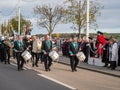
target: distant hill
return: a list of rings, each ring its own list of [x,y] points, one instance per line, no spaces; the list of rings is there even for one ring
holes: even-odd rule
[[[75,34],[77,37],[78,33],[61,33],[57,34],[59,33],[55,33],[53,34],[52,35],[53,39],[54,37],[63,38],[69,38],[74,36]],[[104,33],[104,35],[108,38],[112,37],[111,36],[115,38],[120,41],[120,33]],[[90,33],[90,37],[91,35],[92,37],[98,35],[95,33]],[[37,34],[37,36],[42,37],[46,35],[47,34]],[[82,37],[86,35],[84,34],[81,35]]]

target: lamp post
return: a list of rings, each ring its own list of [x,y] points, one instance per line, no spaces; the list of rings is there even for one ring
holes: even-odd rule
[[[89,0],[87,0],[87,15],[86,16],[87,20],[86,24],[87,22],[86,34],[87,39],[89,36]]]

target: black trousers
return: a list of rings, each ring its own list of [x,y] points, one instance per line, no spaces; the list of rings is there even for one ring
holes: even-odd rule
[[[4,48],[1,47],[0,50],[0,59],[2,63],[4,60]]]
[[[18,69],[18,70],[22,70],[23,68],[23,64],[24,66],[25,61],[22,57],[22,55],[21,57],[22,52],[16,52],[17,63]]]
[[[116,61],[110,61],[110,65],[111,69],[115,69],[116,67]]]
[[[44,62],[44,57],[43,59],[44,55],[42,51],[40,54],[40,57],[41,63]]]
[[[39,57],[40,54],[38,53],[34,53],[32,52],[33,64],[34,65],[38,65]],[[34,59],[35,56],[36,59]]]
[[[5,61],[6,54],[5,56],[5,51],[4,47],[1,47],[0,52],[0,54],[1,58],[0,56],[1,62],[3,62]]]
[[[79,61],[76,56],[70,56],[70,61],[71,69],[74,70],[75,70],[79,62]]]
[[[16,56],[16,53],[13,49],[13,57],[15,60]]]
[[[47,53],[46,56],[44,53],[44,62],[45,70],[50,70],[50,66],[52,65],[52,60]]]
[[[9,48],[5,49],[5,65],[8,61],[8,64],[10,64],[10,48],[8,49]]]

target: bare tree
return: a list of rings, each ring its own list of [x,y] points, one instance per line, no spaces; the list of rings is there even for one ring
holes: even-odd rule
[[[86,18],[87,10],[86,12],[87,8],[86,10],[87,4],[87,0],[67,0],[64,2],[66,9],[66,14],[67,14],[65,19],[64,20],[65,22],[70,23],[70,22],[73,23],[73,24],[72,28],[78,30],[79,34],[78,32],[79,38],[81,38],[81,30],[83,30],[81,29],[86,30]],[[100,14],[100,9],[101,11],[102,7],[98,1],[99,0],[93,0],[95,1],[90,1],[90,10],[89,14],[90,12],[89,16],[90,22],[89,20],[90,27],[96,29],[98,26],[96,20],[97,20],[97,16],[101,15]]]
[[[47,29],[49,35],[51,36],[53,31],[54,31],[55,26],[60,22],[65,15],[64,10],[61,6],[58,6],[58,5],[52,8],[48,5],[44,5],[40,6],[36,6],[34,9],[35,16],[36,14],[38,18],[38,22],[37,22],[40,27]]]

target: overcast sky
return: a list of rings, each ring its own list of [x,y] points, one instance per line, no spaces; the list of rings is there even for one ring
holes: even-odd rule
[[[97,31],[99,30],[105,32],[120,33],[120,0],[99,0],[100,2],[104,7],[104,8],[102,11],[101,10],[102,14],[97,20],[99,27],[97,30]],[[54,5],[61,4],[66,0],[21,0],[21,12],[25,19],[26,18],[27,18],[31,20],[33,25],[33,29],[32,34],[47,33],[47,31],[43,29],[42,31],[37,25],[35,21],[36,21],[36,20],[33,15],[33,9],[36,5],[49,4],[53,6]],[[0,0],[0,11],[2,11],[2,18],[0,20],[2,20],[2,23],[5,19],[7,22],[7,20],[16,15],[18,11],[17,6],[18,8],[18,0]],[[57,25],[57,27],[55,29],[54,33],[60,33],[73,32],[71,29],[70,28],[71,25],[69,24],[59,24],[61,25]],[[97,32],[95,31],[90,29],[90,32]],[[73,31],[76,32],[78,31]]]

